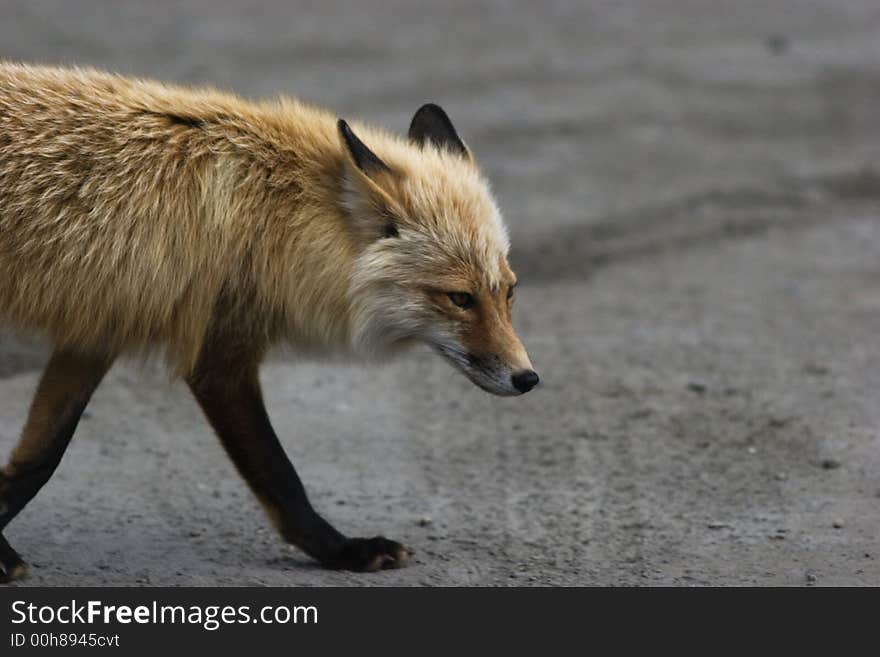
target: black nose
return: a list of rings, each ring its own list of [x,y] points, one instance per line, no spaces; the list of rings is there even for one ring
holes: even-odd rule
[[[537,385],[540,379],[536,372],[529,370],[525,370],[512,375],[512,381],[513,385],[519,392],[523,393],[527,392]]]

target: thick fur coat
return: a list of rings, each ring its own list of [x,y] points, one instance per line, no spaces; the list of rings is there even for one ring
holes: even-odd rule
[[[372,355],[427,329],[421,301],[401,304],[391,289],[401,285],[426,285],[425,274],[475,276],[496,287],[510,277],[504,260],[508,242],[498,212],[472,159],[433,148],[422,148],[378,130],[357,124],[357,132],[396,174],[376,183],[352,165],[331,114],[294,100],[254,103],[214,90],[193,90],[92,71],[32,67],[0,63],[0,320],[26,331],[46,333],[57,346],[116,353],[162,347],[177,373],[190,372],[218,307],[249,323],[242,333],[268,344],[281,339],[310,352]],[[407,241],[405,252],[377,239],[383,219],[375,216],[391,211],[399,236]]]

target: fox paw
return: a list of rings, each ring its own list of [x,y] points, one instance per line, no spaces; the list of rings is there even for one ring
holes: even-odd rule
[[[351,538],[346,540],[336,557],[330,565],[334,568],[362,572],[372,572],[384,569],[400,568],[405,566],[414,555],[412,550],[394,541],[382,537],[372,538]]]
[[[6,583],[26,578],[29,573],[28,567],[17,553],[13,550],[1,533],[0,536],[0,583]]]
[[[28,566],[24,562],[20,561],[8,566],[5,564],[0,563],[0,584],[10,583],[14,581],[26,579],[30,573]]]

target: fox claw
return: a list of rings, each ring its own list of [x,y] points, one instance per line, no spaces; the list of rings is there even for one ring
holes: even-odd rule
[[[330,565],[335,568],[361,572],[374,572],[379,570],[405,567],[414,555],[412,550],[396,542],[380,537],[372,538],[355,538],[347,539],[337,556]]]

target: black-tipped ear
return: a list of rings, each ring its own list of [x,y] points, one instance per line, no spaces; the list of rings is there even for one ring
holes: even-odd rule
[[[357,137],[345,120],[339,119],[337,123],[338,129],[352,158],[358,167],[368,176],[383,172],[391,172],[390,168],[371,150]]]
[[[422,106],[415,114],[411,122],[408,134],[410,141],[420,146],[429,141],[441,149],[445,149],[469,158],[469,151],[459,136],[447,114],[439,105],[429,103]]]

